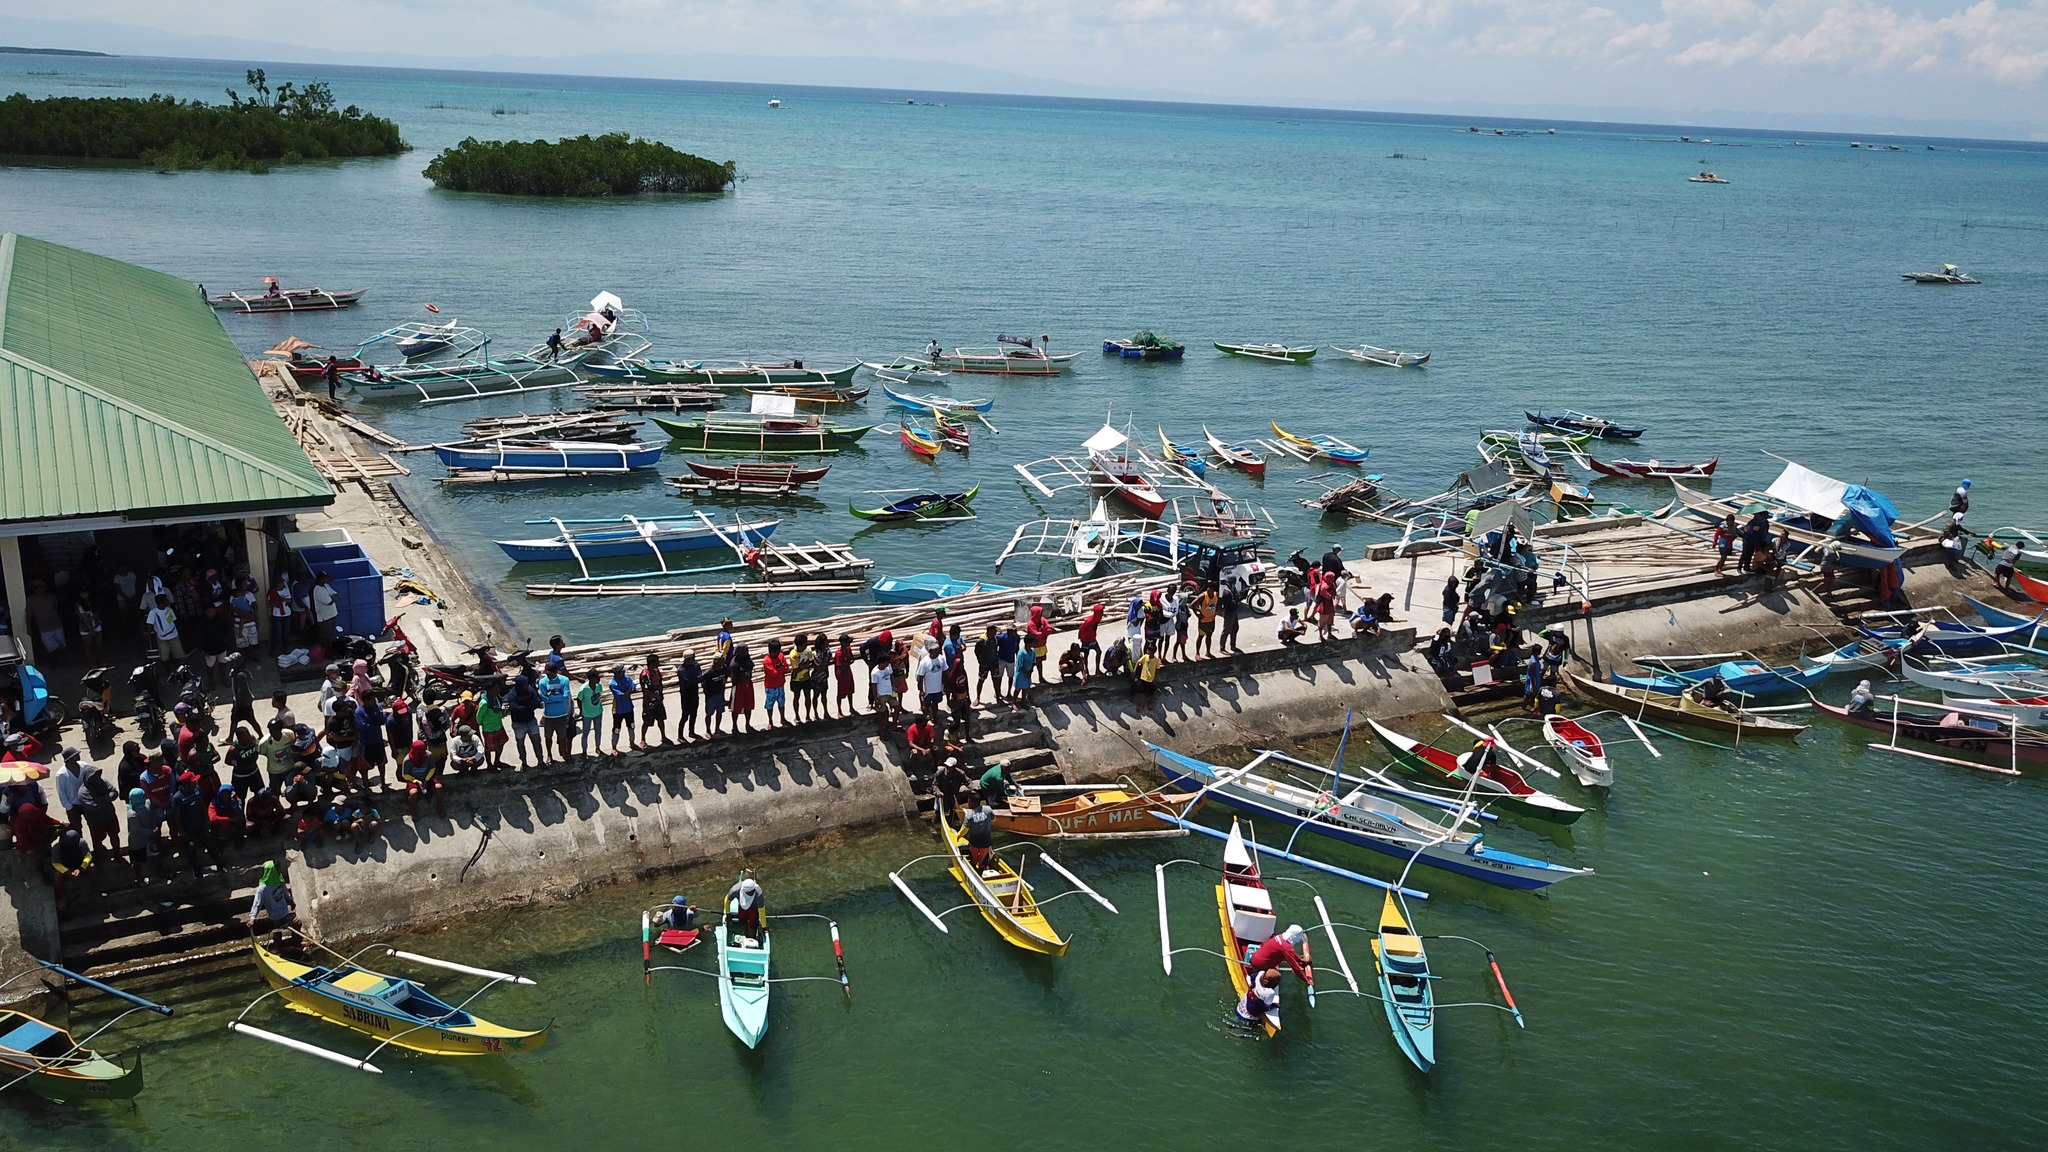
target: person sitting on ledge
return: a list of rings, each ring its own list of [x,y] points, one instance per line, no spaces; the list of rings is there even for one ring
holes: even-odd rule
[[[1306,630],[1298,607],[1290,607],[1286,618],[1279,623],[1277,631],[1278,639],[1283,646],[1291,646],[1296,643]]]
[[[1088,681],[1088,655],[1079,642],[1071,643],[1067,651],[1061,655],[1058,664],[1059,675],[1062,681],[1077,680],[1085,686]]]
[[[918,715],[905,730],[909,754],[906,770],[914,785],[930,775],[936,762],[938,735],[936,726],[929,717]]]
[[[398,776],[406,791],[409,817],[416,821],[418,817],[418,799],[423,794],[430,795],[437,818],[446,819],[444,785],[423,740],[415,740],[407,755],[400,763]]]
[[[1377,636],[1381,631],[1375,611],[1375,603],[1370,600],[1362,600],[1350,617],[1353,638]]]
[[[1107,679],[1124,675],[1128,672],[1130,648],[1126,640],[1119,639],[1112,642],[1109,648],[1103,653],[1101,663],[1101,675]]]

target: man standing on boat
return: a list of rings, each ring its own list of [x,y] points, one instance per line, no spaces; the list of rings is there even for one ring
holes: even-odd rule
[[[979,871],[985,867],[992,850],[993,828],[993,811],[985,798],[962,815],[962,832],[970,864]]]
[[[322,370],[322,376],[325,383],[330,402],[338,402],[338,390],[339,372],[337,358],[330,354],[325,360]]]
[[[726,901],[729,914],[739,936],[755,941],[761,937],[761,917],[765,904],[765,894],[760,884],[750,875],[746,875],[727,892]]]
[[[550,363],[555,362],[558,358],[562,343],[562,333],[559,327],[546,339],[547,358]]]
[[[1952,523],[1960,527],[1970,507],[1969,494],[1973,482],[1965,477],[1955,490],[1949,503],[1949,510]]]

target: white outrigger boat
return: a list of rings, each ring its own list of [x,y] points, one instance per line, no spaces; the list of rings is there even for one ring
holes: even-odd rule
[[[1413,354],[1364,344],[1355,348],[1339,347],[1340,351],[1353,360],[1382,366],[1398,368],[1424,367],[1431,358],[1431,353]]]
[[[1049,336],[1042,335],[1036,339],[998,334],[996,347],[992,349],[955,348],[949,352],[934,352],[925,363],[926,367],[971,374],[1016,375],[1054,375],[1066,372],[1079,353],[1051,354]]]
[[[1273,750],[1259,751],[1252,761],[1236,769],[1220,767],[1148,742],[1155,763],[1172,786],[1210,791],[1217,802],[1246,813],[1270,817],[1335,840],[1511,888],[1537,891],[1563,880],[1591,874],[1593,870],[1560,865],[1495,849],[1484,843],[1482,834],[1459,827],[1471,814],[1470,805],[1456,805],[1449,824],[1426,816],[1389,797],[1392,793],[1426,804],[1442,804],[1421,794],[1363,780],[1343,795],[1298,784],[1281,773],[1333,774],[1329,768],[1300,761]]]
[[[618,296],[604,291],[592,299],[590,311],[570,316],[564,324],[561,347],[552,351],[544,341],[521,355],[490,358],[488,337],[474,342],[454,360],[410,363],[392,368],[367,369],[351,375],[351,385],[358,394],[371,398],[406,398],[430,404],[516,394],[577,383],[587,378],[586,365],[612,363],[639,355],[651,347],[643,313],[625,307]],[[437,326],[402,325],[371,340],[430,340]],[[476,330],[457,328],[453,336],[467,342]]]

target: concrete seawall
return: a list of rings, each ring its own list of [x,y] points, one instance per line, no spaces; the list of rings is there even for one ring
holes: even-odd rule
[[[899,766],[900,747],[874,738],[866,716],[741,740],[670,748],[591,766],[452,778],[447,821],[426,814],[416,822],[387,807],[382,837],[359,858],[345,843],[311,851],[291,876],[305,922],[323,938],[341,940],[497,908],[570,898],[589,887],[782,846],[825,831],[912,817],[918,802]],[[1001,727],[1005,754],[1020,747],[1048,748],[1068,780],[1106,780],[1141,771],[1149,762],[1141,741],[1152,739],[1197,754],[1259,741],[1285,742],[1337,731],[1348,705],[1387,718],[1436,713],[1449,705],[1441,686],[1414,655],[1412,629],[1395,629],[1374,640],[1249,653],[1246,657],[1170,667],[1156,707],[1140,713],[1117,686],[1052,685],[1030,712],[981,714],[976,724]],[[1199,671],[1201,679],[1173,683],[1180,669]]]

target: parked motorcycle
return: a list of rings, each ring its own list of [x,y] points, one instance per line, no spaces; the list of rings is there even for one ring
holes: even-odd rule
[[[89,669],[81,678],[81,685],[86,694],[78,704],[77,715],[89,742],[100,742],[111,738],[115,730],[115,714],[112,703],[112,690],[107,667]]]

